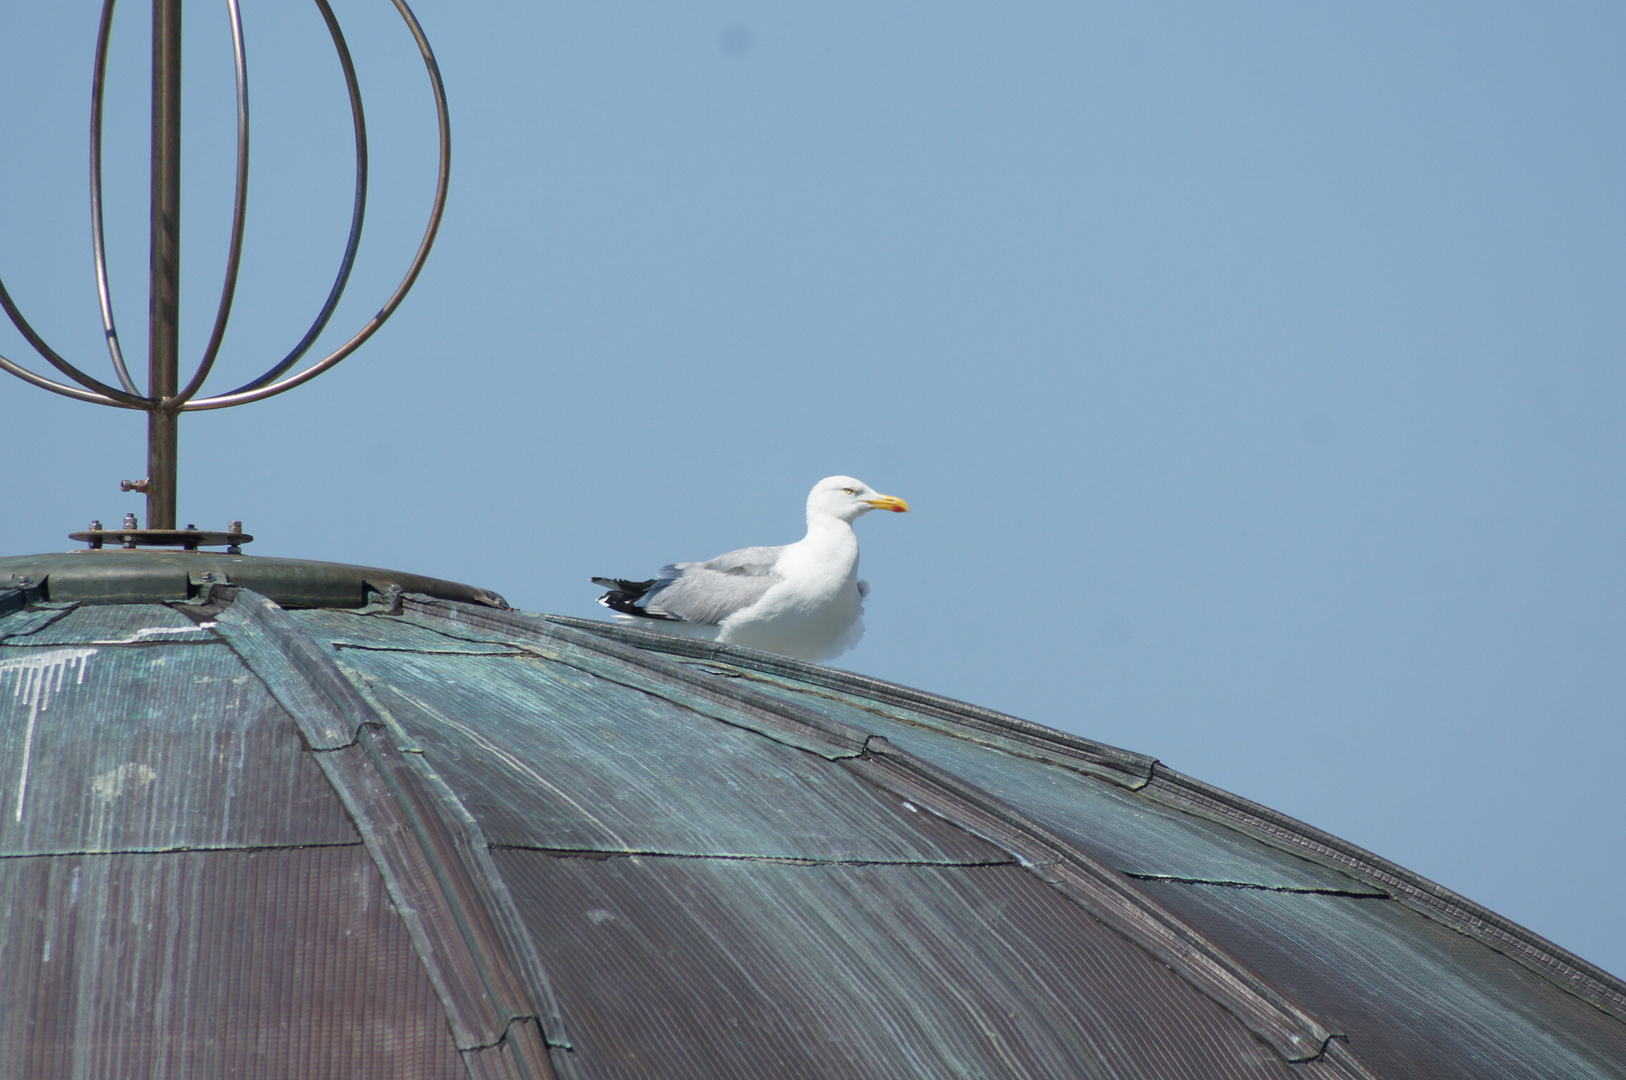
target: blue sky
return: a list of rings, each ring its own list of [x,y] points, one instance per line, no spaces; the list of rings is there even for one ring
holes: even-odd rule
[[[1614,4],[806,4],[421,4],[415,7],[441,59],[455,123],[452,197],[439,244],[414,294],[377,339],[319,382],[264,404],[184,420],[180,516],[213,528],[244,519],[262,553],[390,566],[490,586],[524,609],[593,616],[591,574],[640,575],[666,562],[799,537],[804,493],[822,475],[851,472],[916,509],[861,521],[870,634],[841,664],[1134,749],[1343,836],[1463,893],[1617,973],[1626,973],[1626,783],[1626,445],[1623,346],[1626,12]],[[280,357],[321,302],[341,248],[350,185],[342,85],[314,10],[268,8],[246,4],[255,137],[248,252],[218,389]],[[84,155],[94,10],[17,4],[0,17],[0,273],[49,341],[104,373],[91,268]],[[145,468],[141,417],[61,400],[9,379],[0,382],[0,449],[14,483],[0,519],[0,552],[58,551],[68,531],[145,508],[116,486]],[[387,3],[337,3],[359,58],[375,154],[367,244],[328,347],[366,320],[405,268],[432,191],[432,117],[421,67]],[[184,320],[190,356],[206,338],[225,248],[231,127],[224,17],[210,7],[189,14]],[[145,306],[143,5],[119,9],[108,123],[109,239],[126,348],[140,359]],[[27,347],[6,327],[0,354],[23,360]]]

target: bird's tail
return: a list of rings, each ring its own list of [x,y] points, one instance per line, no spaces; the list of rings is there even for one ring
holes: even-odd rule
[[[609,578],[593,577],[591,582],[609,590],[597,602],[617,613],[633,617],[673,621],[681,621],[678,617],[662,612],[651,612],[637,606],[637,602],[643,598],[661,579],[651,579],[640,582]]]

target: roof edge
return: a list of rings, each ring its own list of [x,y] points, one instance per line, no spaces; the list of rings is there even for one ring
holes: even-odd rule
[[[75,601],[97,604],[199,600],[214,585],[238,585],[268,597],[286,608],[358,608],[369,604],[369,593],[387,594],[393,589],[504,609],[508,603],[496,592],[456,582],[381,568],[320,561],[203,551],[106,548],[0,558],[0,589],[25,589],[30,595],[29,603]]]
[[[1245,832],[1270,845],[1362,877],[1387,890],[1394,899],[1422,915],[1477,940],[1615,1018],[1626,1021],[1626,982],[1536,933],[1427,878],[1326,831],[1157,763],[1142,795]]]

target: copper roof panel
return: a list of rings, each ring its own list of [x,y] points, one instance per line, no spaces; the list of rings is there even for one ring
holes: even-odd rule
[[[1024,869],[1007,867],[789,865],[756,860],[629,857],[564,857],[509,849],[493,853],[551,971],[575,1049],[554,1054],[577,1075],[599,1079],[659,1076],[790,1080],[794,1078],[1093,1077],[1236,1078],[1340,1076],[1322,1061],[1289,1066],[1226,1012],[1144,952],[1093,919]]]
[[[714,646],[650,652],[529,615],[392,594],[363,609],[289,612],[250,591],[214,585],[193,606],[41,604],[32,585],[0,600],[0,1075],[545,1075],[550,1054],[561,1077],[987,1077],[1579,1077],[1626,1075],[1626,1026],[1571,994],[1619,986],[1565,982],[1578,963],[1525,932],[1519,966],[1496,951],[1516,928],[1480,933],[1490,915],[1381,860],[1128,752],[862,676]]]
[[[586,630],[609,641],[659,646],[663,652],[704,657],[680,662],[690,677],[734,685],[750,695],[782,701],[863,737],[874,734],[994,794],[1123,872],[1138,875],[1384,895],[1377,886],[1214,821],[1131,793],[1152,777],[1154,759],[1059,732],[973,706],[850,673],[740,649],[550,615],[547,622],[571,629],[547,647],[570,650],[571,631]],[[498,641],[505,636],[492,628],[513,618],[432,604],[436,626],[471,639]],[[591,649],[575,648],[573,652],[591,657]]]
[[[1380,890],[1349,875],[1277,849],[1226,826],[1162,806],[1127,789],[1064,766],[1059,753],[1049,762],[1028,754],[1042,754],[1044,749],[1007,740],[1004,750],[979,741],[987,736],[963,725],[901,706],[788,679],[723,667],[714,662],[696,667],[740,680],[754,690],[886,738],[889,742],[969,781],[1023,811],[1123,872],[1139,875],[1245,883],[1263,886],[1383,894]]]
[[[1150,886],[1151,894],[1346,1033],[1352,1049],[1380,1075],[1437,1080],[1617,1080],[1626,1075],[1626,1025],[1562,990],[1512,960],[1393,901],[1170,883]]]
[[[788,685],[812,688],[816,694],[833,691],[836,698],[849,694],[867,705],[880,702],[948,723],[945,729],[964,732],[989,745],[1017,749],[1041,759],[1065,763],[1068,767],[1136,788],[1151,779],[1154,757],[1051,728],[976,705],[837,668],[796,660],[765,652],[595,620],[543,614],[537,620],[601,639],[667,657],[683,666],[732,668],[736,674],[748,672],[762,681],[784,680]],[[460,619],[472,626],[491,623],[466,605],[457,605]]]
[[[186,634],[150,635],[139,644],[21,645],[32,637],[10,639],[0,650],[0,855],[348,843],[358,838],[337,798],[301,743],[293,722],[230,651],[205,632],[201,642]],[[80,619],[66,627],[94,641],[103,630],[140,631],[117,617],[102,621]],[[87,616],[120,609],[90,608]]]
[[[743,855],[835,861],[988,862],[1009,858],[962,830],[910,810],[826,759],[724,721],[718,707],[701,711],[676,694],[632,687],[592,669],[587,657],[555,662],[533,654],[520,657],[471,655],[460,657],[454,678],[436,657],[407,652],[343,649],[339,657],[479,820],[492,843],[564,850],[640,851],[701,855]]]
[[[7,927],[0,959],[0,1075],[41,1080],[74,1077],[168,1080],[183,1077],[389,1078],[434,1080],[467,1075],[453,1046],[442,1010],[365,850],[359,845],[291,850],[0,858],[0,925]]]
[[[1133,875],[1243,883],[1268,887],[1383,894],[1381,890],[1341,872],[1278,849],[1224,825],[1163,806],[1144,795],[1054,765],[1010,754],[933,730],[871,714],[867,725],[896,745],[979,786],[1035,818],[1119,870]]]
[[[59,616],[40,628],[24,636],[9,637],[5,644],[34,646],[47,645],[112,644],[158,644],[171,641],[210,640],[207,631],[199,629],[196,622],[168,605],[157,604],[101,605],[65,605]]]
[[[302,609],[287,612],[291,619],[308,633],[341,648],[373,648],[400,651],[453,654],[512,654],[523,650],[516,644],[492,640],[488,634],[484,638],[441,632],[372,610]]]

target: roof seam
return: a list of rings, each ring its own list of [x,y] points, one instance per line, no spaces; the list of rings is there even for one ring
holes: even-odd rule
[[[1391,900],[1389,894],[1379,891],[1361,891],[1341,889],[1309,887],[1273,886],[1254,882],[1188,877],[1127,871],[1119,870],[1126,876],[1137,880],[1162,883],[1196,885],[1308,895],[1325,895],[1360,899]]]
[[[860,701],[789,683],[746,669],[731,666],[731,670],[715,672],[724,677],[736,677],[818,697],[893,721],[961,739],[967,742],[1025,759],[1062,768],[1088,778],[1105,781],[1132,791],[1139,791],[1149,780],[1149,776],[1138,776],[1092,762],[1076,760],[1078,755],[1057,753],[1055,747],[1045,748],[1035,739],[1013,737],[1010,733],[986,731],[981,727],[973,727],[971,731],[945,731],[909,717],[864,704]],[[953,717],[936,717],[953,724]]]
[[[79,605],[74,603],[60,607],[45,608],[25,603],[19,603],[8,608],[7,603],[17,599],[26,601],[27,591],[22,589],[0,590],[0,618],[18,617],[19,629],[8,630],[0,627],[0,645],[9,644],[12,639],[32,635],[49,626]]]
[[[731,727],[752,732],[782,745],[833,760],[856,756],[862,751],[843,747],[830,742],[830,751],[821,753],[812,750],[804,743],[808,741],[794,742],[780,736],[772,730],[739,722],[724,715],[718,715],[649,687],[618,679],[555,655],[547,655],[545,659],[599,680],[655,698],[666,703]],[[540,650],[526,649],[519,655],[539,656],[544,654]]]
[[[1342,1031],[1333,1031],[1326,1036],[1315,1056],[1297,1064],[1310,1065],[1317,1064],[1329,1066],[1352,1080],[1382,1080],[1365,1066],[1351,1049],[1348,1034]]]
[[[180,639],[162,640],[155,639],[136,641],[128,639],[112,640],[91,640],[64,642],[43,642],[21,641],[9,638],[0,642],[0,648],[11,648],[61,646],[88,646],[140,649],[156,647],[167,648],[180,646],[189,647],[221,647],[222,643],[217,640]],[[39,633],[38,629],[30,633]]]
[[[298,850],[310,848],[349,847],[361,845],[363,840],[345,841],[315,841],[292,843],[228,845],[182,845],[159,847],[128,847],[101,849],[62,849],[34,852],[0,852],[0,860],[8,859],[105,856],[138,854],[155,855],[209,853],[251,853],[265,851]]]
[[[341,721],[360,734],[351,747],[314,756],[362,837],[440,1002],[460,1052],[497,1045],[516,1018],[535,1018],[558,1033],[557,1043],[568,1046],[559,1012],[540,962],[527,964],[530,986],[517,973],[515,961],[537,960],[524,952],[524,927],[508,925],[516,920],[492,866],[477,825],[452,792],[413,765],[414,759],[390,746],[386,721],[312,637],[273,601],[248,589],[212,587],[207,598],[220,609],[213,628],[284,707],[310,745],[323,743]],[[530,1075],[553,1076],[546,1051],[526,1043],[512,1063]]]
[[[1536,934],[1434,882],[1322,830],[1158,764],[1151,782],[1141,793],[1248,834],[1279,848],[1382,884],[1393,899],[1421,915],[1457,931],[1514,960],[1569,993],[1617,1019],[1626,1021],[1626,983]]]
[[[561,858],[583,858],[596,861],[617,858],[644,858],[753,863],[815,867],[828,866],[915,866],[957,869],[1020,865],[1020,860],[1014,857],[1001,859],[853,859],[788,856],[772,856],[731,853],[706,853],[647,850],[611,850],[588,848],[550,848],[537,845],[506,841],[493,841],[489,846],[494,850],[524,850]]]
[[[1021,866],[1107,926],[1179,974],[1188,985],[1223,1008],[1288,1061],[1301,1061],[1319,1054],[1331,1028],[1281,989],[1232,956],[1229,951],[1174,914],[1126,877],[1011,806],[952,773],[945,772],[873,736],[863,758],[842,763],[884,789],[900,795],[1016,856]]]
[[[472,653],[465,650],[439,649],[400,647],[336,640],[330,643],[335,650],[345,650],[428,655],[444,655],[517,656],[526,654],[526,650],[519,648],[500,648],[478,653]],[[472,641],[469,644],[486,644]]]

